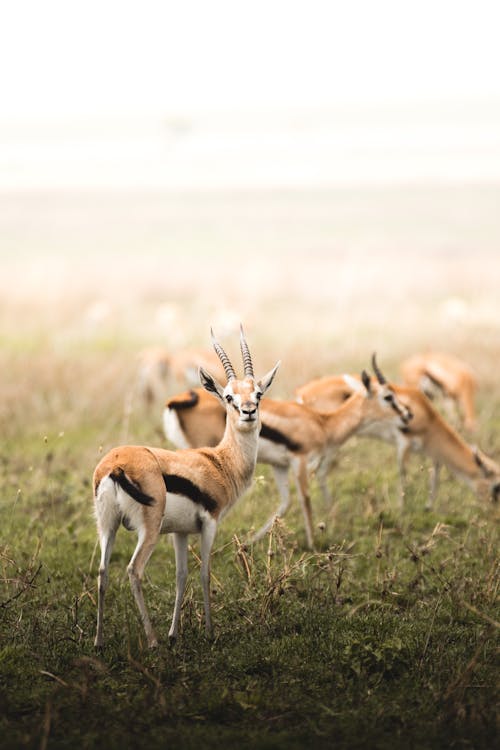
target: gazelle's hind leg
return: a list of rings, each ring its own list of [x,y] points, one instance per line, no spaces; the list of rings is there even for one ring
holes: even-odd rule
[[[144,627],[149,647],[155,647],[158,642],[147,611],[142,590],[142,580],[145,567],[157,543],[159,536],[159,528],[148,528],[145,524],[139,531],[139,536],[138,543],[128,566],[127,570],[132,591],[139,610]]]
[[[147,507],[140,506],[142,518],[137,528],[138,532],[138,543],[128,566],[127,570],[132,591],[139,610],[144,627],[149,647],[155,647],[157,643],[157,638],[151,623],[142,592],[142,580],[145,567],[159,539],[163,514],[165,506],[166,492],[162,475],[149,475],[140,478],[140,484],[143,492],[155,499],[155,504]]]
[[[210,603],[210,556],[217,528],[217,522],[211,518],[204,521],[201,533],[201,581],[204,599],[205,621],[205,628],[207,636],[212,636],[212,629]]]
[[[96,635],[94,645],[99,648],[103,647],[103,619],[105,594],[108,587],[109,577],[109,563],[116,534],[122,516],[116,498],[116,489],[112,479],[106,478],[101,483],[94,501],[101,555],[98,578],[98,603]]]
[[[288,474],[288,466],[273,466],[272,469],[281,500],[280,504],[277,510],[249,540],[249,543],[254,543],[263,538],[273,525],[276,518],[283,517],[288,509],[290,502],[290,492]]]
[[[176,571],[176,592],[174,610],[172,621],[169,633],[169,639],[171,643],[174,643],[177,637],[179,626],[181,608],[185,589],[188,572],[187,554],[188,548],[188,534],[173,533],[173,541],[175,553]]]

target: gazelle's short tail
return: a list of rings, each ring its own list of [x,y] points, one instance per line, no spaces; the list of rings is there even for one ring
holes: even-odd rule
[[[116,468],[109,475],[112,480],[116,483],[132,498],[143,505],[149,506],[155,504],[155,499],[145,493],[135,484],[129,479],[122,468]]]

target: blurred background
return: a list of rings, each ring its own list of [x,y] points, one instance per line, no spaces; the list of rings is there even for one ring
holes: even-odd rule
[[[364,361],[374,347],[387,361],[429,346],[466,353],[487,371],[498,350],[500,255],[500,48],[497,40],[500,11],[494,2],[421,1],[418,5],[393,0],[340,2],[193,2],[76,2],[19,0],[3,10],[0,31],[0,253],[1,333],[5,352],[76,354],[95,349],[134,353],[150,343],[174,349],[207,343],[210,323],[222,338],[232,335],[241,319],[267,362],[288,355],[295,379]]]

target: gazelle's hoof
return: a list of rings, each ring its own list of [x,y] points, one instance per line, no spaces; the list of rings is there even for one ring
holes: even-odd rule
[[[173,648],[175,645],[177,640],[177,636],[175,635],[169,635],[168,638],[169,643],[169,647]]]

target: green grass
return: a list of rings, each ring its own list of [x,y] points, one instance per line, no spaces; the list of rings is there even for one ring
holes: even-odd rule
[[[180,638],[174,649],[167,646],[167,633],[173,609],[175,579],[173,547],[163,538],[147,568],[145,595],[161,640],[158,650],[149,652],[125,571],[136,537],[120,529],[111,564],[111,583],[105,613],[105,648],[97,654],[94,647],[97,560],[90,481],[104,426],[92,409],[79,433],[76,426],[61,435],[55,431],[43,439],[43,419],[28,432],[11,430],[8,449],[1,452],[2,540],[0,552],[0,734],[3,748],[112,747],[218,747],[222,743],[243,748],[366,747],[493,747],[496,735],[498,601],[497,510],[476,500],[465,487],[446,477],[434,512],[424,512],[426,476],[418,459],[413,460],[406,509],[400,514],[395,503],[396,473],[391,447],[361,440],[351,452],[346,448],[332,481],[335,505],[326,509],[313,484],[315,520],[325,524],[324,532],[316,528],[317,552],[306,552],[301,513],[296,504],[268,538],[248,550],[241,546],[250,527],[264,520],[278,501],[268,468],[258,467],[258,482],[220,527],[213,553],[213,593],[214,641],[205,638],[196,542],[194,537]],[[136,413],[131,420],[130,430],[146,442],[158,442],[157,427]],[[119,432],[121,410],[115,408],[115,426]]]

